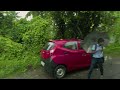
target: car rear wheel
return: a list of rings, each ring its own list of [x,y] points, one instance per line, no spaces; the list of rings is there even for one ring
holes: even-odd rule
[[[54,72],[54,76],[56,79],[60,79],[64,77],[66,73],[66,67],[63,65],[59,65],[55,68]]]

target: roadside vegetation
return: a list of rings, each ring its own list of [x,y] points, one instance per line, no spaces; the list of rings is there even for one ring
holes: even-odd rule
[[[101,32],[106,32],[109,34],[111,43],[106,47],[105,52],[107,54],[115,56],[119,56],[120,50],[120,42],[119,44],[120,36],[120,12],[114,11],[29,11],[26,16],[26,18],[17,19],[19,18],[16,12],[14,11],[0,11],[0,78],[3,78],[11,74],[17,73],[21,73],[25,72],[30,69],[34,69],[40,66],[40,51],[42,48],[46,43],[48,41],[52,39],[56,39],[67,38],[67,39],[74,38],[83,38],[91,32],[95,30],[97,30]],[[27,20],[27,17],[32,15],[34,17],[30,20]]]

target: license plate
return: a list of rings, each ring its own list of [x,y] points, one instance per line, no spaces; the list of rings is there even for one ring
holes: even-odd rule
[[[42,61],[41,60],[41,65],[44,66],[46,64]]]

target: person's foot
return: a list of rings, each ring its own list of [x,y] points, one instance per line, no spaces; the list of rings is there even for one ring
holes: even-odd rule
[[[103,79],[103,75],[102,76],[101,74],[100,79]]]
[[[98,71],[98,67],[96,70]]]

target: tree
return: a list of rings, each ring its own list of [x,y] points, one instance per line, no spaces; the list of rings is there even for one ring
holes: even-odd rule
[[[37,16],[39,16],[43,18],[51,18],[51,16],[50,16],[52,11],[30,11],[26,14],[25,18],[26,18],[32,15],[33,17],[33,18]]]
[[[62,34],[61,36],[63,37],[61,38],[66,38],[66,36],[64,36],[64,33],[67,32],[72,33],[68,35],[71,35],[71,39],[73,37],[77,38],[77,37],[81,38],[80,37],[84,38],[86,35],[95,30],[101,31],[100,30],[102,29],[100,28],[104,28],[101,30],[104,31],[107,29],[105,28],[112,25],[114,20],[112,19],[115,19],[112,13],[114,12],[106,11],[55,11],[52,13],[53,17],[54,22],[55,20],[55,25],[56,25],[58,29],[58,33],[57,37],[60,34]],[[98,30],[97,28],[101,25],[101,26]]]
[[[1,11],[0,14],[0,35],[7,36],[9,36],[9,34],[11,31],[13,27],[13,23],[16,19],[17,17],[17,13],[14,11]]]
[[[37,51],[35,50],[39,51],[44,45],[45,44],[50,40],[48,39],[52,39],[54,36],[54,35],[53,31],[54,33],[53,29],[54,31],[52,24],[51,25],[51,20],[49,19],[45,19],[38,16],[36,17],[34,17],[30,22],[27,28],[29,29],[23,34],[23,38],[22,39],[24,43],[28,49],[32,48],[32,50]]]
[[[22,41],[23,35],[24,33],[28,31],[28,27],[30,22],[28,21],[24,18],[22,18],[22,19],[14,21],[12,31],[11,29],[11,33],[10,36],[12,40],[16,42],[20,43],[24,42]]]
[[[52,22],[54,26],[56,29],[56,39],[63,38],[82,38],[86,37],[86,35],[95,30],[98,31],[102,31],[106,32],[110,30],[109,29],[108,27],[109,27],[113,24],[115,20],[115,16],[112,14],[115,12],[111,11],[30,11],[27,16],[32,15],[35,17],[36,16],[38,16],[46,18],[48,16],[49,19],[51,17],[53,21]]]

